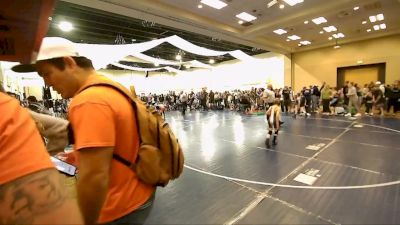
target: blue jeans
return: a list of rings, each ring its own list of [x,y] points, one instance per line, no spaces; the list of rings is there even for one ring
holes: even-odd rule
[[[151,211],[155,197],[155,190],[152,195],[142,206],[128,214],[118,219],[113,221],[106,224],[104,225],[133,225],[144,224]]]

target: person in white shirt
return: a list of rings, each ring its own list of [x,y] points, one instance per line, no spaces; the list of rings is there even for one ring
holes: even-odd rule
[[[353,82],[349,82],[348,84],[348,88],[347,97],[349,98],[348,109],[348,114],[347,112],[346,116],[351,116],[351,107],[353,106],[355,107],[357,112],[355,115],[356,117],[361,116],[358,101],[357,91],[353,84]]]
[[[265,108],[267,109],[271,106],[273,105],[275,98],[275,91],[274,93],[273,88],[271,84],[268,84],[267,87],[268,88],[264,90],[263,95],[263,100]]]
[[[182,108],[182,113],[184,116],[187,108],[187,104],[188,98],[187,94],[182,91],[179,98]]]

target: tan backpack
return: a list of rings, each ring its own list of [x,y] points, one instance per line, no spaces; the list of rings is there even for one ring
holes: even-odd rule
[[[167,185],[169,181],[179,177],[183,170],[184,158],[182,150],[177,138],[174,135],[168,124],[163,119],[159,113],[154,108],[146,106],[140,99],[136,97],[120,84],[104,78],[103,80],[88,84],[81,91],[94,86],[105,86],[113,88],[131,100],[131,103],[135,111],[135,118],[137,122],[140,144],[137,158],[135,163],[129,162],[129,161],[114,153],[112,157],[132,169],[136,173],[140,180],[147,184],[158,186],[163,186]]]

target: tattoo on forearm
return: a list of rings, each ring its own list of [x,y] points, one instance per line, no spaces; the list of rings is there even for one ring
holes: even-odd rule
[[[0,186],[0,224],[31,224],[34,220],[36,216],[42,215],[50,212],[61,206],[65,202],[66,195],[63,189],[62,181],[58,176],[57,172],[49,170],[39,172],[24,177]]]

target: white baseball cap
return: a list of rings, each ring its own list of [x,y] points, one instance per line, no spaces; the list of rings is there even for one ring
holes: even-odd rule
[[[74,43],[64,38],[56,37],[45,37],[42,42],[36,61],[38,61],[69,56],[79,57],[79,54]],[[30,64],[20,64],[15,66],[11,68],[14,72],[18,72],[23,73],[28,72],[32,72],[36,71],[36,63]]]

